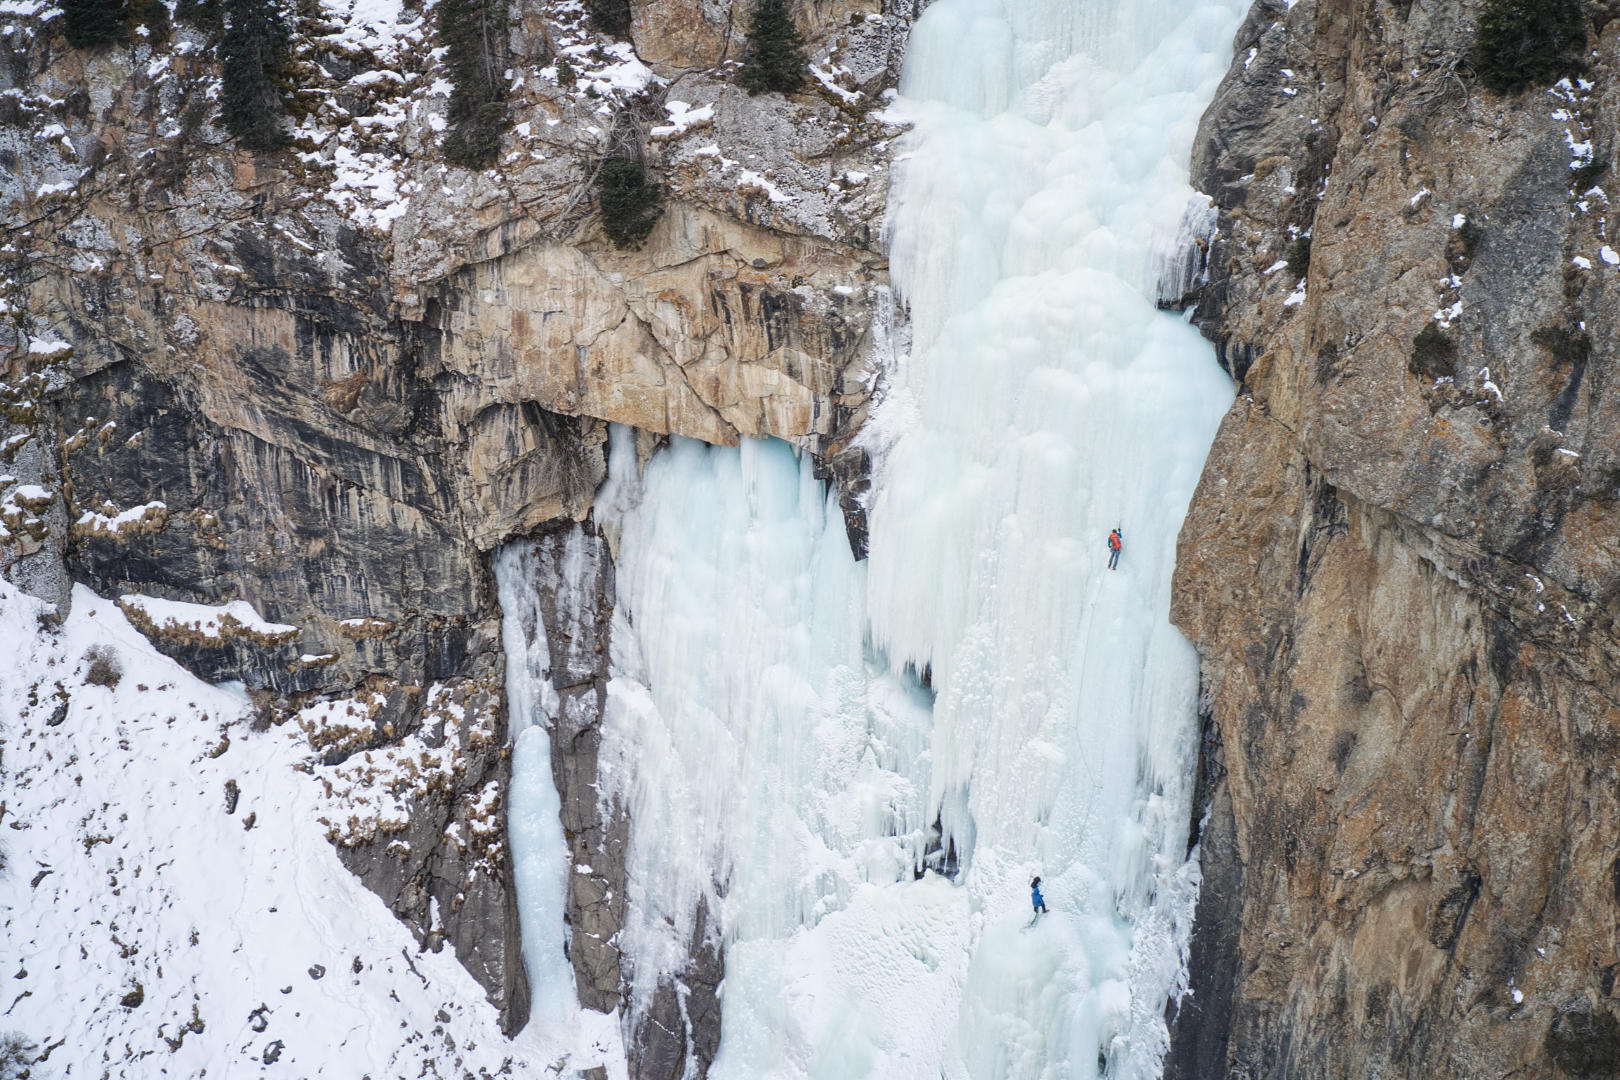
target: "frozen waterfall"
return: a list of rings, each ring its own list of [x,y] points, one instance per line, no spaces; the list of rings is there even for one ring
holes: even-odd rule
[[[502,615],[502,643],[507,659],[506,684],[508,721],[513,742],[512,778],[508,791],[508,836],[518,894],[522,899],[520,918],[524,962],[529,978],[532,1017],[551,1024],[563,1023],[578,1009],[573,974],[564,950],[564,914],[569,857],[560,820],[561,801],[553,779],[548,727],[558,708],[557,695],[550,681],[550,659],[546,631],[534,583],[538,575],[534,551],[525,543],[509,544],[496,553],[494,566]]]
[[[1242,2],[939,0],[914,29],[902,89],[917,126],[892,197],[894,280],[910,308],[914,347],[894,372],[878,430],[885,438],[871,521],[869,612],[873,639],[893,659],[933,670],[930,805],[955,809],[945,821],[966,853],[965,890],[982,921],[968,945],[972,958],[955,1010],[958,1058],[945,1073],[978,1077],[1088,1076],[1103,1060],[1111,1077],[1156,1077],[1165,1042],[1163,1004],[1181,976],[1196,870],[1183,861],[1195,759],[1196,655],[1167,621],[1177,531],[1231,389],[1195,330],[1153,306],[1189,196],[1185,170],[1199,114],[1226,67]],[[1028,880],[1038,873],[1054,913],[1026,934]],[[1106,570],[1105,536],[1122,525],[1126,547],[1118,572]]]
[[[867,433],[876,461],[869,561],[852,560],[836,503],[787,445],[766,442],[726,450],[676,439],[638,474],[632,436],[616,430],[597,520],[617,538],[617,603],[600,762],[602,795],[629,808],[628,911],[619,942],[633,980],[631,1011],[645,1009],[658,977],[680,971],[700,922],[724,949],[723,1038],[711,1074],[722,1078],[1150,1078],[1165,1049],[1164,1003],[1180,984],[1197,872],[1184,858],[1196,748],[1197,658],[1167,620],[1176,534],[1231,387],[1195,330],[1153,305],[1191,195],[1185,171],[1199,114],[1226,68],[1243,0],[937,0],[915,24],[897,108],[912,119],[891,194],[892,277],[910,317],[912,348],[895,362]],[[558,836],[537,830],[522,852],[525,928],[557,918],[568,864]],[[513,822],[541,815],[550,761],[519,744]],[[535,667],[532,629],[507,638],[513,664]],[[1051,913],[1031,924],[1028,881],[1039,873]],[[1104,537],[1118,524],[1126,540],[1119,570],[1107,570]],[[562,960],[548,951],[557,931],[528,953],[530,970]],[[501,556],[503,604],[522,567]],[[542,692],[518,687],[512,699],[545,712]]]

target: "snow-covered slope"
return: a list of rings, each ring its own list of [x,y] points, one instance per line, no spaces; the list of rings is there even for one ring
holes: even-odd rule
[[[320,817],[332,815],[303,725],[292,723],[253,731],[254,709],[240,689],[205,685],[153,650],[115,605],[80,587],[60,629],[45,628],[45,606],[0,580],[0,634],[8,653],[0,675],[0,820],[0,970],[7,976],[0,1000],[0,1032],[20,1032],[46,1056],[35,1077],[279,1076],[291,1078],[565,1076],[600,1063],[622,1076],[622,1053],[610,1019],[590,1013],[557,1025],[534,1024],[514,1043],[501,1037],[496,1011],[450,950],[423,953],[405,927],[341,865]]]

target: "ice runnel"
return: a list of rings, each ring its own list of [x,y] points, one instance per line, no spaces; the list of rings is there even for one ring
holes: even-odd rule
[[[1195,745],[1196,656],[1167,621],[1177,531],[1231,387],[1196,331],[1154,305],[1166,280],[1181,285],[1197,272],[1177,246],[1208,225],[1207,208],[1190,211],[1186,166],[1199,114],[1225,69],[1245,0],[937,0],[916,23],[897,107],[915,119],[891,192],[892,275],[911,318],[911,351],[897,362],[867,430],[876,461],[869,561],[852,560],[836,504],[790,447],[766,441],[727,450],[675,439],[638,473],[633,437],[615,430],[597,521],[617,540],[612,662],[599,765],[602,796],[629,809],[628,918],[619,940],[631,982],[631,1025],[660,985],[679,978],[700,928],[724,953],[723,1037],[710,1075],[720,1078],[1143,1078],[1157,1076],[1166,1042],[1164,1003],[1181,981],[1197,868],[1184,859]],[[1052,913],[1031,924],[1028,882],[1038,872]],[[1121,568],[1107,570],[1104,537],[1117,524],[1126,532]]]
[[[512,778],[508,792],[508,839],[520,905],[524,965],[529,979],[531,1015],[545,1023],[560,1024],[578,1012],[573,970],[565,954],[564,906],[569,860],[560,817],[561,802],[552,773],[549,728],[558,710],[557,694],[550,681],[550,655],[537,582],[539,575],[533,547],[520,541],[503,547],[495,553],[494,568],[502,614],[502,642],[507,660],[506,675],[507,713],[513,741]]]

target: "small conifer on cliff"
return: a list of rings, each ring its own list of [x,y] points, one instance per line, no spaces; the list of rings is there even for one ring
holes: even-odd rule
[[[225,0],[226,30],[220,47],[223,64],[221,117],[225,127],[243,148],[265,151],[281,148],[288,139],[282,123],[286,110],[285,89],[290,67],[290,35],[283,13],[273,0]]]
[[[490,165],[497,156],[507,120],[504,44],[508,33],[508,16],[505,0],[441,0],[438,8],[440,39],[447,49],[453,87],[448,110],[449,129],[444,142],[445,157],[451,162],[476,169]]]
[[[585,7],[593,25],[598,29],[617,38],[629,38],[632,26],[632,12],[630,0],[585,0]]]
[[[764,92],[793,93],[805,84],[807,62],[803,49],[803,39],[793,21],[789,0],[759,0],[753,11],[747,35],[748,54],[738,75],[738,83],[752,95]]]
[[[619,156],[610,159],[603,164],[599,174],[598,201],[604,231],[615,246],[622,249],[639,247],[651,231],[661,213],[661,190],[656,182],[648,178],[644,163],[635,157]]]
[[[77,48],[85,48],[125,39],[127,35],[126,19],[128,14],[127,0],[60,0],[63,17],[63,31],[70,45]]]
[[[223,6],[221,0],[176,0],[175,15],[177,19],[211,33],[216,33],[223,28]]]
[[[1473,61],[1487,89],[1506,95],[1535,85],[1548,85],[1582,70],[1586,39],[1586,20],[1581,0],[1489,0],[1479,19]]]

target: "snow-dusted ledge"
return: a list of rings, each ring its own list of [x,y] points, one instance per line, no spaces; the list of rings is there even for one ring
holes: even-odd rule
[[[118,605],[133,624],[148,636],[194,644],[222,643],[228,638],[246,639],[259,644],[271,645],[288,643],[299,635],[299,626],[266,621],[246,600],[237,600],[221,605],[207,605],[157,598],[139,594],[125,594],[119,598]]]

